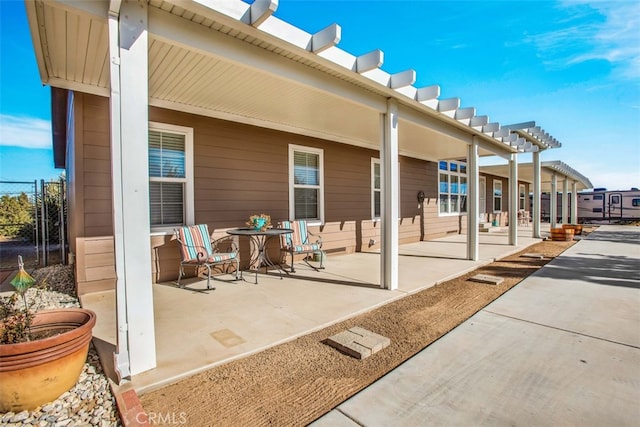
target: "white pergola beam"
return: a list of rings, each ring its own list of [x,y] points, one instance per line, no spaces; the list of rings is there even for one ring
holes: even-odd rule
[[[416,73],[414,69],[410,69],[398,73],[392,74],[390,77],[389,87],[393,89],[397,89],[413,85],[416,80]]]
[[[490,133],[492,134],[500,130],[500,124],[497,122],[493,122],[485,125],[483,125],[482,130],[483,133]]]
[[[509,143],[515,142],[518,138],[517,134],[513,133],[511,133],[506,136],[502,137],[502,142]],[[505,129],[507,128],[502,128]]]
[[[530,128],[535,127],[535,121],[528,121],[530,122],[516,123],[518,124],[503,125],[504,128],[507,128],[511,130],[524,130]]]
[[[255,27],[257,27],[261,24],[268,18],[277,10],[278,4],[278,0],[255,0],[251,5],[249,10],[250,12],[250,24]]]
[[[319,53],[325,50],[338,44],[341,38],[341,27],[335,23],[314,34],[311,39],[311,51],[315,53]]]
[[[451,98],[439,100],[438,104],[437,109],[440,112],[451,111],[458,109],[460,106],[460,99],[456,97],[457,98]]]
[[[426,87],[418,88],[415,95],[415,100],[428,107],[433,109],[437,109],[438,103],[438,99],[437,99],[440,95],[440,85],[432,85]]]
[[[473,107],[467,107],[465,108],[460,108],[455,111],[455,113],[454,118],[457,120],[461,120],[470,119],[475,116],[477,110]]]
[[[496,138],[505,138],[509,136],[510,134],[510,130],[506,128],[501,128],[494,132],[493,133],[493,137]]]
[[[356,67],[355,71],[358,73],[366,72],[380,67],[383,63],[384,59],[384,55],[383,51],[377,49],[357,57],[356,62]]]
[[[487,115],[481,115],[483,116],[478,116],[472,117],[470,121],[469,126],[474,127],[483,127],[488,124],[489,118]]]

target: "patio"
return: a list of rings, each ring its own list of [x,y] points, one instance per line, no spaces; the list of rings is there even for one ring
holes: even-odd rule
[[[400,288],[394,291],[379,288],[379,255],[371,253],[328,256],[325,270],[316,272],[298,263],[296,274],[281,279],[276,273],[260,276],[258,285],[253,284],[253,277],[248,277],[246,282],[215,282],[217,289],[206,293],[179,289],[172,283],[154,285],[154,303],[157,361],[156,368],[133,377],[130,385],[140,393],[157,388],[195,373],[263,350],[269,347],[285,342],[460,275],[527,247],[540,240],[531,237],[531,227],[521,227],[519,231],[519,245],[509,246],[507,233],[480,233],[480,259],[474,262],[466,259],[466,235],[453,235],[439,239],[400,246]],[[98,322],[94,330],[94,341],[106,371],[109,372],[116,340],[115,303],[115,291],[86,294],[81,297],[82,305],[98,313]],[[191,287],[204,289],[206,281],[190,282]],[[543,224],[543,230],[548,232],[548,224]]]

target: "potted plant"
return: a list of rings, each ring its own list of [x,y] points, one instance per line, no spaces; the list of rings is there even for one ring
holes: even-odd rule
[[[96,319],[95,313],[89,310],[78,308],[69,308],[37,311],[27,300],[26,291],[37,283],[24,269],[22,258],[18,257],[19,271],[11,282],[16,291],[12,295],[0,297],[0,412],[31,410],[43,404],[54,400],[76,384],[85,363]]]
[[[253,215],[249,217],[249,221],[246,223],[249,227],[259,231],[264,231],[271,227],[271,217],[265,213],[258,215]]]

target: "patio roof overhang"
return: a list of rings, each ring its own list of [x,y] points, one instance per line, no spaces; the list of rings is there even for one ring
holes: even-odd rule
[[[335,24],[313,35],[273,16],[277,1],[261,0],[250,5],[239,0],[150,0],[148,9],[149,55],[149,105],[261,126],[378,150],[382,137],[381,114],[386,113],[388,98],[398,102],[399,154],[429,160],[464,158],[473,139],[478,142],[480,156],[497,155],[507,158],[512,152],[535,151],[535,147],[547,148],[545,140],[533,145],[522,141],[524,137],[497,123],[490,123],[488,116],[477,116],[474,107],[461,108],[459,98],[439,99],[440,89],[437,85],[415,88],[415,71],[409,70],[391,75],[380,69],[385,55],[377,49],[357,57],[337,47],[341,31]],[[42,82],[51,86],[105,96],[110,96],[110,65],[108,35],[109,2],[105,0],[87,2],[67,0],[27,1],[27,12]]]
[[[567,179],[576,182],[578,190],[593,188],[593,186],[589,179],[563,162],[559,161],[547,161],[541,163],[541,191],[546,192],[551,191],[551,183],[554,172],[559,180]],[[518,165],[518,179],[524,182],[533,183],[534,168],[532,163],[523,163]],[[490,166],[480,166],[480,172],[503,177],[509,177],[509,165],[490,165]]]

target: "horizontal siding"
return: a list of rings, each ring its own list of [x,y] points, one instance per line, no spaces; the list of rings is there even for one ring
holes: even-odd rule
[[[114,242],[113,236],[99,236],[101,237],[81,238],[76,238],[76,243],[75,270],[78,294],[81,295],[91,292],[95,292],[104,290],[115,289],[116,276],[115,269]]]
[[[258,213],[270,214],[274,224],[289,217],[288,144],[320,148],[324,154],[324,202],[325,224],[321,227],[311,227],[312,231],[322,236],[324,250],[330,253],[351,253],[357,251],[374,251],[380,249],[380,222],[371,219],[371,158],[379,158],[378,151],[282,132],[157,108],[149,108],[150,121],[194,128],[194,192],[195,222],[207,224],[216,237],[226,236],[225,229],[244,226],[249,216]],[[109,135],[109,108],[108,99],[85,95],[83,111],[83,167],[82,186],[84,195],[84,237],[113,235]],[[400,157],[399,243],[407,243],[466,231],[466,216],[438,216],[437,163]],[[151,236],[154,281],[175,280],[179,265],[179,250],[172,236]],[[251,254],[249,240],[238,239],[243,264]],[[275,259],[281,259],[278,242],[274,239],[270,246],[270,255]],[[508,180],[503,180],[503,206],[508,206]],[[487,195],[491,194],[492,177],[487,175]],[[426,194],[421,206],[416,195],[421,191]],[[493,204],[491,197],[487,197],[487,205]]]
[[[84,202],[84,232],[82,237],[89,237],[113,234],[111,163],[110,134],[109,121],[109,99],[100,97],[83,94],[82,139],[82,168],[84,172],[81,179],[82,191]]]

